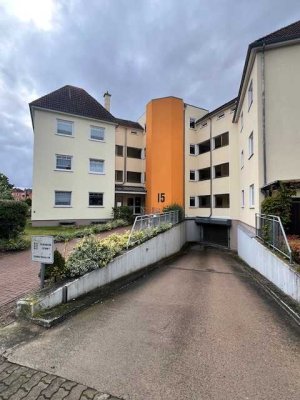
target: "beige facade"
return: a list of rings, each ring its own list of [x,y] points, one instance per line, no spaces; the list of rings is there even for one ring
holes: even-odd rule
[[[33,191],[32,208],[32,218],[33,224],[56,224],[61,221],[79,222],[106,220],[112,218],[112,209],[114,205],[115,165],[115,125],[109,123],[57,112],[33,109],[34,141]],[[57,133],[57,123],[60,120],[71,122],[73,131],[72,135],[68,136]],[[58,169],[56,163],[56,155],[71,156],[71,168],[67,170]],[[69,205],[57,205],[55,201],[56,192],[66,192],[71,193],[71,200]],[[103,193],[103,206],[89,206],[89,193]],[[90,138],[91,127],[104,128],[104,141],[94,140]],[[102,173],[90,172],[90,160],[102,160],[104,168]]]

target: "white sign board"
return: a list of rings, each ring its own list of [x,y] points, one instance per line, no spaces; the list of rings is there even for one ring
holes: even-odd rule
[[[52,236],[32,236],[31,244],[32,260],[38,262],[46,264],[52,264],[53,262],[54,246],[54,241]]]

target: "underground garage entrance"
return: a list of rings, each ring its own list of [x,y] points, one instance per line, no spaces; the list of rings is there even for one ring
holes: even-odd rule
[[[206,244],[221,246],[226,248],[230,248],[230,234],[231,220],[227,219],[205,218],[198,217],[195,221],[200,227],[200,242]]]

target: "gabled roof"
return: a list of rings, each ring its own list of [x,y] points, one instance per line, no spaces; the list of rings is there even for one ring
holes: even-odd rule
[[[260,38],[253,42],[249,45],[246,57],[241,81],[238,95],[237,100],[237,104],[239,104],[240,99],[247,71],[249,61],[252,50],[259,48],[266,45],[276,44],[293,40],[300,39],[300,21],[296,21],[296,22],[289,25]],[[235,120],[237,109],[234,114],[233,120]]]
[[[67,85],[46,95],[34,101],[29,104],[30,108],[35,107],[66,113],[109,122],[116,123],[115,117],[111,114],[94,98],[83,89],[73,86]]]
[[[225,103],[214,110],[206,114],[202,117],[196,121],[196,125],[197,124],[201,122],[204,121],[210,117],[216,114],[221,111],[233,106],[236,104],[237,98],[235,98]]]
[[[143,127],[137,122],[116,118],[116,122],[120,125],[122,126],[129,127],[140,130],[143,130]]]

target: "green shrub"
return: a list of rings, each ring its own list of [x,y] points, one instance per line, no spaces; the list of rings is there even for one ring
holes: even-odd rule
[[[8,239],[15,238],[24,230],[26,224],[26,220],[28,207],[26,203],[20,201],[8,200],[0,200],[0,238]]]
[[[280,217],[283,225],[286,230],[291,222],[291,216],[292,198],[296,193],[295,189],[289,188],[281,182],[279,189],[270,197],[266,197],[262,202],[261,207],[262,213],[270,215],[275,215]]]
[[[101,240],[94,236],[87,236],[78,244],[67,260],[66,265],[66,277],[75,277],[84,275],[86,273],[96,269],[105,267],[110,261],[124,250],[127,249],[127,244],[130,232],[128,231],[124,234],[113,234]],[[130,243],[130,247],[133,247],[144,242],[162,232],[171,228],[172,224],[163,224],[161,226],[133,232]]]
[[[133,212],[131,208],[127,206],[122,206],[118,207],[113,207],[113,219],[116,220],[125,220],[129,222],[127,223],[133,223],[134,219]]]
[[[46,265],[45,274],[45,279],[50,279],[55,282],[59,281],[65,278],[66,274],[66,265],[65,260],[61,253],[56,249],[54,252],[54,260],[53,264],[48,264]]]
[[[178,211],[179,211],[179,221],[182,221],[184,218],[184,211],[183,207],[176,203],[175,203],[168,205],[163,208],[163,212]]]
[[[19,251],[24,250],[30,248],[31,243],[30,239],[27,238],[20,235],[15,238],[9,239],[0,239],[0,251]]]

